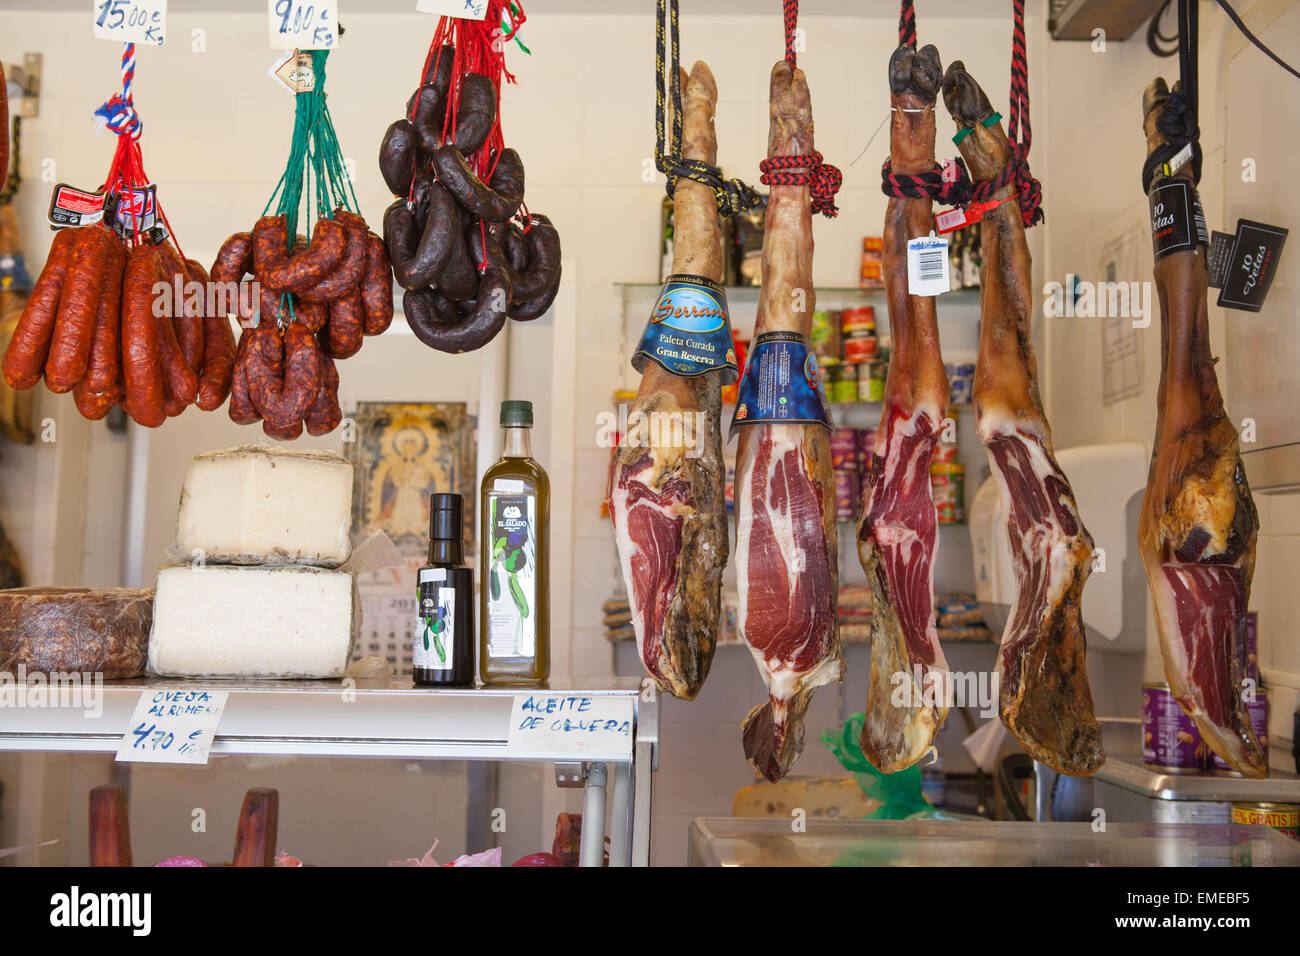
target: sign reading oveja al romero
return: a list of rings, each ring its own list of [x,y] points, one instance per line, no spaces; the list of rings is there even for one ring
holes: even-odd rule
[[[521,693],[514,696],[507,746],[511,752],[560,754],[580,757],[594,753],[631,753],[635,702],[630,698],[554,693]]]

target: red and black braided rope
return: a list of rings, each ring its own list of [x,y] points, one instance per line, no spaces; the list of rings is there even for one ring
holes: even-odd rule
[[[798,9],[798,0],[783,0],[783,15],[785,35],[785,59],[793,71],[796,66],[796,40]]]
[[[899,37],[899,44],[915,46],[917,42],[917,35],[915,17],[912,0],[902,0],[900,8]]]
[[[842,172],[835,166],[823,163],[822,153],[815,151],[810,154],[771,157],[760,162],[760,182],[765,185],[794,186],[808,186],[810,190],[812,211],[833,218],[839,213],[834,198],[842,183]]]
[[[1027,228],[1043,220],[1041,183],[1029,172],[1028,156],[1032,140],[1029,116],[1029,97],[1027,75],[1027,59],[1024,30],[1024,0],[1012,0],[1013,14],[1010,102],[1007,133],[1011,148],[1011,154],[1005,167],[997,178],[975,185],[976,199],[986,200],[995,192],[1014,179],[1023,222]]]
[[[896,174],[887,159],[882,166],[882,190],[886,195],[903,198],[928,198],[951,206],[966,205],[972,199],[972,184],[964,163],[959,157],[951,161],[954,165],[954,172],[945,175],[944,167],[937,164],[928,172],[917,174]]]

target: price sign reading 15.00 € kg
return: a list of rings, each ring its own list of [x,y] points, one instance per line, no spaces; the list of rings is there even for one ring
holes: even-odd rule
[[[119,747],[116,759],[120,762],[134,762],[188,764],[206,764],[216,730],[229,695],[228,691],[201,689],[174,690],[146,689],[141,695]]]
[[[120,42],[163,46],[165,37],[167,9],[167,0],[92,0],[92,11],[95,38]]]

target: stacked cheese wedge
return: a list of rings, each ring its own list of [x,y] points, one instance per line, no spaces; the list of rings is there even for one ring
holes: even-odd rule
[[[356,600],[352,572],[345,567],[351,553],[352,466],[339,454],[246,446],[199,455],[189,464],[181,494],[176,542],[170,553],[186,563],[162,568],[157,579],[153,626],[149,646],[149,670],[169,676],[245,678],[342,678],[353,647]]]

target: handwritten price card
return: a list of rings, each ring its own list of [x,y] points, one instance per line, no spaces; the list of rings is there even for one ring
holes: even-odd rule
[[[323,3],[304,0],[267,0],[269,28],[269,47],[274,50],[318,50],[331,49],[338,45],[338,4],[332,0]]]
[[[228,691],[200,689],[147,689],[141,695],[117,752],[117,761],[180,764],[207,764],[214,736],[229,695]]]
[[[92,13],[94,20],[94,36],[99,39],[163,46],[166,24],[167,0],[92,0]]]
[[[631,753],[633,738],[634,703],[632,699],[555,693],[521,693],[514,696],[508,740],[510,752],[560,754],[579,758],[592,753]]]

